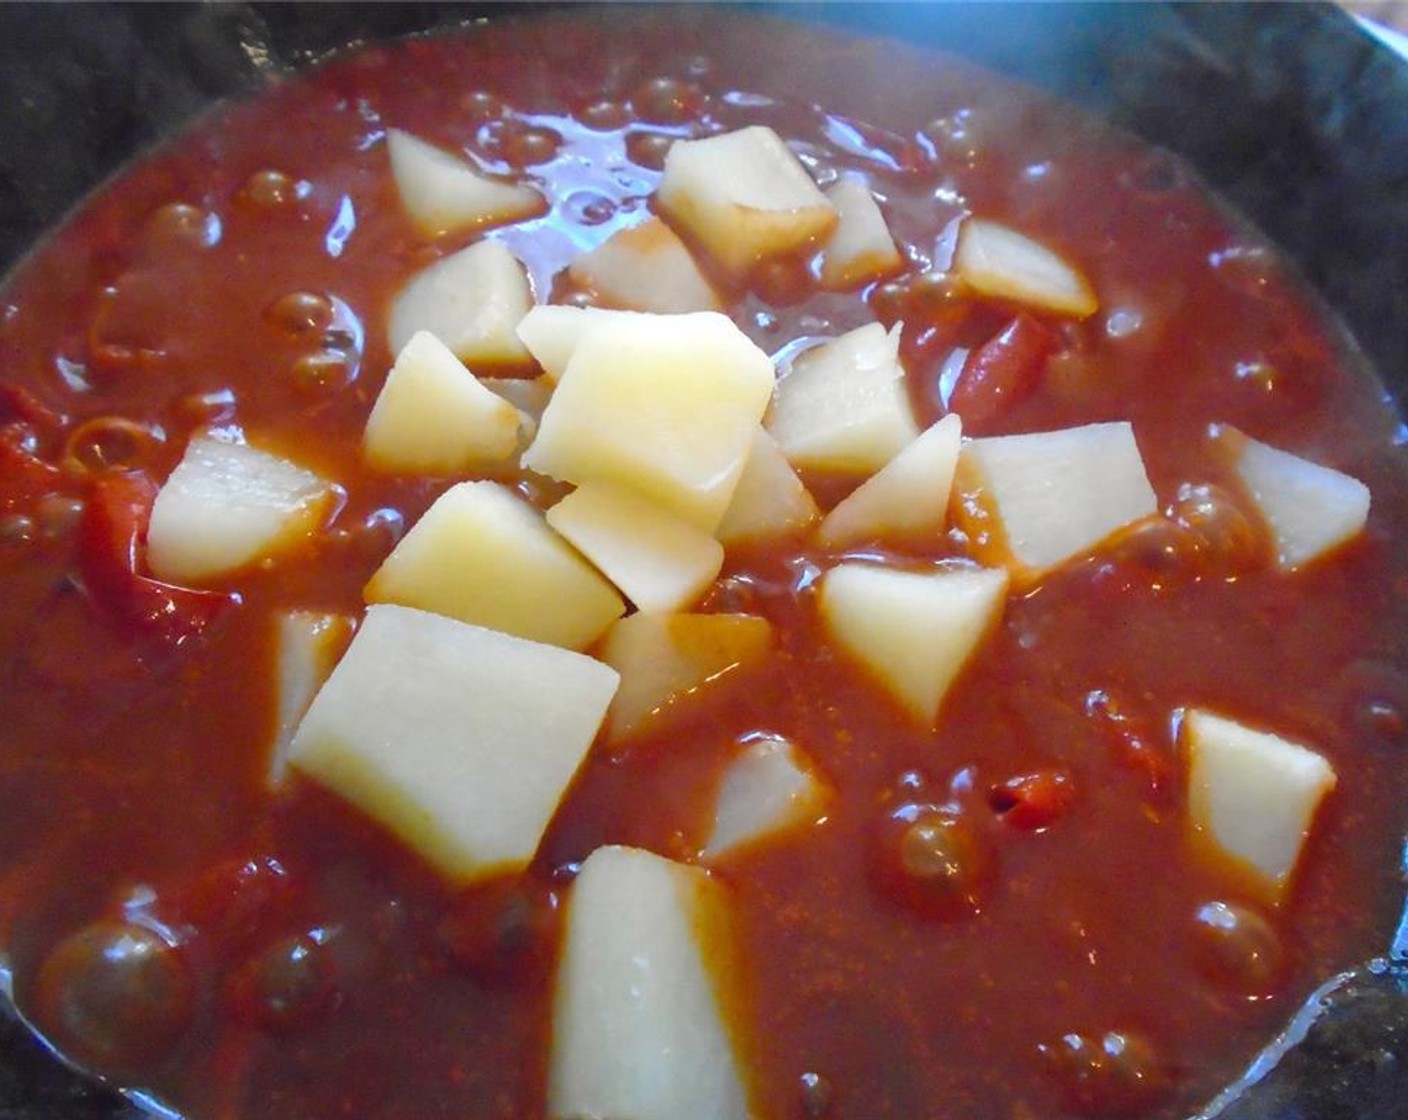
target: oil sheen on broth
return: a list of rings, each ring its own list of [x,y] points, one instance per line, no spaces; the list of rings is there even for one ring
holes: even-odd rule
[[[703,960],[733,966],[715,996],[756,1117],[1185,1116],[1238,1073],[1325,975],[1381,951],[1396,917],[1405,786],[1405,505],[1395,419],[1339,334],[1274,255],[1170,158],[1001,79],[910,48],[711,11],[611,20],[553,16],[347,54],[218,113],[105,188],[19,268],[3,293],[0,351],[0,938],[19,1008],[77,1063],[196,1117],[530,1117],[548,1114],[555,993],[574,878],[594,850],[623,845],[709,872],[731,917],[699,942]],[[489,476],[526,509],[553,508],[573,487],[515,464],[448,473],[376,470],[362,449],[368,417],[395,359],[387,322],[406,282],[442,257],[490,240],[522,263],[536,304],[625,306],[570,266],[609,237],[665,213],[735,328],[789,376],[799,355],[868,324],[901,325],[902,403],[923,432],[953,409],[970,440],[1129,422],[1156,507],[1054,567],[1018,564],[930,724],[839,639],[822,599],[871,602],[869,576],[1005,570],[990,500],[962,469],[942,527],[822,543],[815,522],[725,546],[722,570],[685,611],[765,619],[763,652],[620,737],[600,735],[559,801],[526,869],[457,878],[300,768],[271,781],[289,655],[288,618],[303,619],[319,680],[367,611],[364,591],[393,548],[453,484]],[[669,146],[758,126],[773,130],[820,188],[849,176],[877,199],[900,262],[826,284],[816,254],[826,235],[732,271],[656,195]],[[229,432],[328,483],[290,544],[183,587],[156,578],[147,553],[150,504],[198,435]],[[1205,712],[1314,751],[1335,774],[1281,896],[1192,827],[1190,713]],[[1322,556],[1288,567],[1237,461],[1240,434],[1360,480],[1373,496],[1366,526]],[[542,197],[516,218],[436,236],[413,223],[391,173],[387,137],[394,128]],[[706,852],[722,775],[747,750],[760,760],[786,742],[823,790],[786,828],[730,851]],[[982,289],[955,266],[955,243],[977,218],[1052,250],[1089,282],[1093,314]],[[878,468],[800,470],[823,515]],[[467,363],[482,378],[536,378],[531,360]]]

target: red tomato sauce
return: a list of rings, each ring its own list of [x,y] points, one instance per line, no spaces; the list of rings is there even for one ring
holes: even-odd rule
[[[907,1117],[1186,1115],[1244,1068],[1323,976],[1383,950],[1402,900],[1398,862],[1407,805],[1408,515],[1395,418],[1338,330],[1277,258],[1173,160],[1001,79],[900,46],[697,10],[668,16],[562,17],[362,50],[219,112],[106,187],[21,266],[0,299],[0,939],[20,1010],[77,1061],[198,1117],[531,1117],[543,1114],[552,972],[562,897],[582,859],[607,842],[692,860],[706,837],[708,799],[733,743],[760,730],[801,743],[836,792],[825,821],[728,857],[715,869],[735,900],[746,986],[736,994],[757,1116]],[[387,165],[384,130],[396,126],[540,186],[552,204],[547,216],[492,231],[528,264],[539,302],[572,298],[566,264],[647,212],[667,141],[756,123],[776,128],[822,182],[840,170],[865,174],[908,261],[902,274],[853,293],[821,293],[801,262],[772,268],[732,295],[732,318],[769,353],[873,321],[904,321],[903,353],[921,426],[941,416],[959,348],[973,435],[1036,431],[1115,418],[1132,421],[1161,506],[1175,507],[1182,484],[1227,485],[1207,432],[1218,422],[1356,475],[1374,494],[1366,533],[1310,570],[1282,575],[1239,546],[1234,524],[1211,552],[1130,536],[1018,593],[946,701],[935,732],[920,731],[825,639],[816,614],[815,577],[837,558],[797,538],[732,553],[704,608],[763,614],[781,637],[763,673],[702,697],[654,735],[588,756],[525,877],[454,892],[361,815],[306,780],[271,793],[264,782],[275,724],[271,611],[292,607],[360,614],[363,585],[404,531],[453,480],[376,476],[359,459],[361,429],[391,361],[384,321],[405,279],[474,235],[423,238],[402,212]],[[343,487],[341,508],[299,551],[199,591],[160,586],[141,565],[143,506],[201,427],[231,422]],[[1271,909],[1188,840],[1175,712],[1201,705],[1316,746],[1339,772],[1286,903]],[[1102,307],[1080,324],[962,298],[923,276],[946,267],[946,228],[967,211],[1013,225],[1079,263]],[[923,914],[896,879],[893,815],[907,805],[948,805],[967,844],[962,900]],[[178,948],[118,975],[91,975],[93,953],[135,928]],[[1266,952],[1212,947],[1199,910],[1219,902],[1251,910],[1240,934]],[[896,562],[966,554],[962,535],[948,533]],[[810,479],[824,505],[845,492],[836,480]]]

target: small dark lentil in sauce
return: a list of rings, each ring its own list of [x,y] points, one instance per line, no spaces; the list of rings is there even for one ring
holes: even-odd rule
[[[836,793],[826,822],[721,860],[743,940],[746,1067],[758,1117],[1184,1116],[1236,1075],[1325,975],[1383,949],[1399,907],[1408,705],[1408,506],[1391,414],[1339,334],[1282,266],[1179,165],[1036,95],[944,58],[731,14],[631,15],[631,29],[566,16],[365,50],[220,112],[94,197],[10,279],[0,346],[0,453],[0,943],[20,1007],[69,1056],[198,1118],[541,1116],[559,907],[574,870],[597,845],[621,842],[688,859],[703,845],[705,797],[739,736],[763,730],[803,743]],[[538,186],[548,215],[490,232],[523,259],[542,302],[574,256],[643,216],[669,143],[756,123],[776,128],[824,183],[843,170],[866,176],[907,260],[903,273],[851,293],[821,293],[806,262],[779,261],[730,294],[733,320],[768,352],[875,320],[905,323],[902,348],[921,425],[942,413],[944,364],[1001,331],[1011,312],[965,299],[942,280],[954,221],[969,211],[1013,225],[1079,263],[1102,301],[1099,315],[1062,324],[1043,381],[972,434],[1037,431],[1107,419],[1131,420],[1166,517],[1018,595],[945,704],[936,732],[920,731],[823,640],[812,584],[834,557],[798,538],[732,554],[707,609],[760,612],[783,636],[767,672],[744,689],[726,690],[624,753],[596,750],[579,774],[525,877],[454,893],[372,824],[309,782],[271,794],[264,783],[275,726],[271,612],[292,608],[360,614],[363,584],[447,482],[372,475],[358,457],[361,430],[391,358],[384,329],[390,301],[407,276],[480,234],[425,240],[399,208],[382,140],[396,126]],[[346,502],[302,551],[229,578],[214,621],[167,641],[111,616],[83,588],[77,528],[95,478],[135,471],[160,483],[195,430],[227,422],[343,486]],[[1287,902],[1270,912],[1188,845],[1172,712],[1203,705],[1316,746],[1339,772]],[[1329,560],[1291,576],[1275,572],[1211,447],[1215,422],[1355,474],[1374,494],[1367,533]],[[907,555],[920,561],[962,553],[961,533]],[[1046,790],[1057,810],[1028,817],[1030,789]],[[526,478],[518,489],[541,504],[561,491]]]

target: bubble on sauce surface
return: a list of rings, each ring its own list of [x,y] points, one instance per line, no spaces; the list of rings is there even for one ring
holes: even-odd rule
[[[1280,935],[1268,920],[1251,907],[1222,901],[1211,901],[1200,906],[1194,916],[1193,956],[1200,971],[1218,984],[1249,995],[1271,993],[1284,975],[1287,963],[1286,954]]]
[[[149,1068],[165,1060],[190,1024],[195,1002],[195,984],[177,946],[146,927],[120,921],[102,920],[77,931],[59,944],[44,961],[37,978],[33,1015],[38,1025],[59,1048],[76,1059],[107,1073]]]
[[[1228,574],[1249,572],[1265,565],[1270,559],[1270,541],[1266,532],[1226,489],[1211,483],[1185,483],[1178,489],[1176,501],[1169,512],[1171,518],[1196,538],[1203,553],[1216,569]]]
[[[696,83],[668,77],[655,77],[644,82],[631,93],[630,104],[636,117],[644,122],[656,124],[684,124],[701,116],[707,103],[706,95]]]
[[[1153,576],[1155,586],[1161,586],[1164,579],[1176,576],[1192,576],[1198,574],[1199,559],[1207,546],[1205,540],[1181,522],[1160,514],[1154,514],[1139,520],[1121,531],[1110,546],[1109,556],[1112,560],[1131,563]]]
[[[805,1120],[821,1120],[831,1114],[835,1095],[834,1086],[827,1077],[812,1071],[806,1071],[799,1078],[799,1098],[801,1113]]]
[[[621,102],[608,99],[602,99],[591,103],[581,110],[578,116],[579,121],[588,128],[598,131],[611,131],[621,128],[632,120],[629,108]]]
[[[635,165],[655,171],[663,170],[667,153],[677,138],[671,134],[644,130],[632,130],[626,134],[625,144],[628,157]]]
[[[512,119],[494,119],[480,126],[475,137],[475,148],[488,158],[502,162],[512,167],[522,168],[546,163],[555,158],[563,142],[563,136],[553,129]]]
[[[1105,316],[1104,329],[1107,336],[1113,339],[1123,339],[1135,334],[1143,326],[1143,315],[1137,308],[1122,306],[1111,309]]]
[[[86,506],[83,499],[76,496],[56,493],[43,496],[35,506],[34,519],[40,535],[45,539],[54,540],[70,536],[76,529]]]
[[[883,816],[872,843],[872,875],[880,889],[895,902],[923,918],[952,919],[978,912],[992,871],[992,856],[972,825],[951,806],[906,802]]]
[[[69,435],[65,443],[63,458],[79,472],[88,475],[136,469],[150,464],[165,444],[165,433],[157,426],[140,423],[118,416],[102,416],[85,421]]]
[[[554,891],[526,878],[505,877],[478,885],[462,893],[437,931],[438,941],[458,967],[480,981],[490,983],[518,982],[542,970],[551,956],[551,947],[558,920],[558,896]]]
[[[34,519],[28,515],[20,513],[9,513],[0,516],[0,549],[17,549],[32,542],[36,535],[36,527]]]
[[[176,417],[195,426],[219,424],[233,419],[237,406],[237,399],[233,390],[226,388],[202,392],[185,394],[174,402],[172,409]]]
[[[474,90],[463,95],[459,100],[459,106],[472,121],[484,121],[506,117],[512,114],[512,109],[506,101],[497,95],[485,90]]]
[[[1408,744],[1408,675],[1400,668],[1388,662],[1374,659],[1362,659],[1350,664],[1343,672],[1340,683],[1343,700],[1341,706],[1349,728],[1362,743],[1377,749],[1401,749]]]
[[[345,387],[355,379],[358,365],[349,354],[341,350],[320,349],[300,356],[291,365],[289,371],[291,382],[300,393],[310,396],[317,396],[334,392]]]
[[[367,559],[379,559],[388,554],[404,535],[406,528],[405,515],[393,507],[382,507],[372,511],[359,520],[348,525],[334,524],[328,531],[328,539],[330,543]]]
[[[241,198],[257,208],[273,211],[291,209],[311,194],[312,185],[306,181],[297,179],[277,169],[265,169],[256,172],[249,177],[241,191]]]
[[[603,224],[611,220],[617,212],[617,203],[611,198],[598,192],[587,190],[579,190],[571,193],[563,200],[562,207],[565,216],[581,225],[588,226],[595,226]]]
[[[312,337],[327,329],[333,322],[336,310],[332,300],[320,293],[305,291],[294,291],[281,296],[266,307],[264,313],[265,319],[291,339],[304,339]]]
[[[1169,1074],[1151,1043],[1138,1033],[1124,1030],[1111,1030],[1103,1034],[1093,1035],[1073,1032],[1037,1047],[1048,1072],[1070,1107],[1082,1116],[1099,1117],[1119,1117],[1132,1116],[1152,1105],[1171,1088]]]
[[[336,1004],[340,996],[330,942],[335,933],[320,928],[283,938],[267,946],[235,973],[230,982],[230,998],[238,1012],[267,1029],[279,1032],[292,1031],[313,1023]]]
[[[218,215],[187,203],[168,203],[152,213],[147,222],[145,232],[149,243],[158,246],[172,246],[196,249],[208,249],[218,244],[222,234],[222,224]]]

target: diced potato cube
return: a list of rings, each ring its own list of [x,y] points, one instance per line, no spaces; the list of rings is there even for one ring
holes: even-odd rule
[[[703,595],[722,568],[723,548],[713,537],[631,492],[609,485],[586,483],[547,511],[546,522],[605,574],[628,599],[640,610],[670,612],[684,609]]]
[[[843,563],[828,571],[821,580],[820,611],[827,630],[841,648],[859,661],[877,682],[902,704],[917,723],[932,728],[946,693],[1001,614],[1009,580],[1004,570],[955,568],[921,572],[893,570],[868,563]]]
[[[954,271],[964,284],[979,295],[1018,302],[1038,310],[1083,319],[1098,310],[1098,301],[1086,278],[1066,261],[1046,247],[1026,236],[1000,224],[969,217],[961,226],[954,258]]]
[[[318,694],[295,735],[289,756],[293,766],[341,795],[390,830],[456,884],[528,864],[562,796],[593,741],[618,681],[615,671],[583,655],[400,606],[372,606],[349,649]]]
[[[154,576],[176,584],[199,584],[231,573],[310,537],[331,506],[336,489],[322,478],[286,460],[247,445],[233,433],[205,433],[191,438],[183,457],[156,495],[148,528],[147,559]]]
[[[394,128],[387,131],[387,146],[394,180],[405,210],[421,233],[430,236],[492,226],[532,216],[546,210],[546,200],[532,187],[498,181],[482,174],[466,160],[438,148],[406,132]]]
[[[755,428],[744,468],[729,506],[716,531],[716,538],[726,545],[777,537],[803,529],[815,521],[819,515],[816,502],[770,435],[760,426]]]
[[[1235,448],[1235,469],[1270,529],[1275,543],[1278,566],[1283,569],[1298,569],[1329,553],[1363,532],[1370,505],[1370,492],[1362,482],[1348,475],[1252,439],[1233,429],[1225,429]]]
[[[478,379],[480,384],[509,403],[521,414],[520,423],[525,419],[535,428],[552,394],[554,383],[543,376],[527,378],[510,378],[488,377]]]
[[[940,419],[894,457],[889,463],[834,507],[818,527],[818,541],[830,547],[840,547],[871,539],[890,540],[937,534],[943,528],[961,445],[961,420],[955,413]]]
[[[820,278],[823,287],[835,290],[852,288],[902,269],[903,261],[876,200],[863,178],[846,174],[823,192],[838,212],[839,222],[823,247],[820,262]]]
[[[776,395],[766,426],[789,461],[796,467],[869,475],[879,469],[918,435],[898,355],[900,325],[887,333],[881,325],[873,322],[803,353],[777,384]]]
[[[1283,897],[1321,801],[1333,790],[1338,779],[1329,763],[1318,753],[1273,734],[1254,730],[1231,720],[1199,710],[1185,712],[1180,730],[1189,755],[1188,797],[1190,827],[1257,876],[1272,900]]]
[[[616,232],[601,245],[577,258],[568,269],[571,279],[606,305],[649,312],[672,313],[722,309],[720,298],[701,271],[682,240],[657,216],[642,223]]]
[[[424,330],[436,336],[462,361],[470,365],[526,363],[531,357],[515,333],[519,323],[533,305],[533,296],[526,270],[508,248],[498,241],[485,240],[442,258],[410,279],[395,299],[389,317],[388,334],[391,351],[399,353],[417,332]]]
[[[1157,511],[1157,499],[1147,477],[1131,426],[1126,422],[1107,422],[1048,432],[978,439],[967,443],[960,454],[958,484],[961,491],[997,521],[997,534],[970,517],[970,534],[983,550],[1010,566],[1022,578],[1032,578],[1064,562],[1088,553],[1118,529]]]
[[[615,319],[629,320],[644,313],[622,310],[566,305],[543,304],[534,306],[518,325],[517,335],[543,370],[542,376],[551,386],[559,381],[583,334],[590,326]]]
[[[600,320],[583,334],[542,418],[537,437],[523,457],[523,466],[577,485],[598,481],[631,489],[707,532],[713,532],[724,514],[742,472],[754,430],[766,408],[774,381],[772,361],[725,316],[710,311],[677,316],[633,315]]]
[[[823,812],[831,791],[815,774],[813,764],[786,738],[765,735],[747,744],[727,766],[715,804],[713,829],[702,854],[707,860],[740,849],[766,837],[812,822]]]
[[[515,452],[520,453],[535,439],[538,424],[551,396],[553,385],[544,375],[529,378],[499,378],[495,377],[479,378],[479,383],[512,405],[517,412],[518,424]],[[512,457],[512,465],[517,467],[517,454]]]
[[[684,1120],[747,1120],[751,1115],[731,1033],[738,1028],[726,1020],[720,993],[730,988],[731,932],[726,894],[705,872],[638,849],[603,846],[588,856],[570,890],[563,947],[555,983],[546,1113],[551,1120]]]
[[[364,594],[369,603],[385,602],[423,609],[525,638],[579,650],[594,642],[624,611],[625,605],[610,584],[547,525],[541,514],[496,482],[482,481],[458,483],[440,496],[396,546],[367,585]]]
[[[621,674],[621,686],[611,710],[608,730],[610,739],[616,742],[647,726],[655,725],[687,698],[719,686],[742,671],[759,666],[772,646],[772,631],[767,619],[743,614],[663,614],[641,611],[622,619],[610,629],[599,651],[600,659]]]
[[[352,637],[355,627],[353,620],[346,615],[300,610],[281,612],[275,616],[275,664],[277,727],[270,761],[268,783],[272,788],[281,785],[287,776],[288,750],[298,725],[318,690],[329,676]]]
[[[755,126],[698,140],[674,142],[668,152],[655,200],[668,220],[689,232],[724,270],[741,278],[759,261],[799,251],[827,236],[838,221],[836,210],[811,180],[810,175],[779,136],[767,127]]]
[[[392,473],[451,475],[502,462],[516,451],[520,421],[517,409],[486,387],[431,333],[420,330],[401,350],[376,400],[364,431],[363,448],[367,461],[378,469]]]

